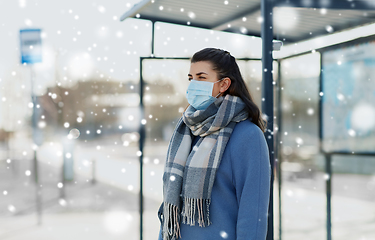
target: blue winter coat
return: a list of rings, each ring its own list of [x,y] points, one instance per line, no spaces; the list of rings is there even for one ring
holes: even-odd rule
[[[267,145],[263,132],[253,123],[248,120],[237,123],[231,135],[225,150],[219,167],[217,171],[211,197],[210,214],[211,225],[207,227],[192,226],[180,223],[181,240],[216,240],[220,239],[233,240],[265,240],[267,231],[267,218],[269,201],[271,170]],[[161,227],[158,240],[162,240]],[[194,145],[200,137],[196,137],[193,142]],[[159,216],[162,208],[159,209]]]

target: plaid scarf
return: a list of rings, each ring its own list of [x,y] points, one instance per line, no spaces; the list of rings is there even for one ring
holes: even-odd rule
[[[179,226],[180,226],[181,217],[184,224],[188,224],[192,226],[197,222],[202,227],[209,226],[211,223],[209,216],[209,208],[212,188],[217,170],[227,143],[236,123],[244,120],[248,118],[248,114],[245,109],[245,105],[239,97],[228,95],[224,97],[220,97],[206,109],[202,110],[197,110],[190,105],[178,122],[169,144],[163,178],[163,240],[173,240],[181,237]],[[193,135],[201,137],[191,151]]]

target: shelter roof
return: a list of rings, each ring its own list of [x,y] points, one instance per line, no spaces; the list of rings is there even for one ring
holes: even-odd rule
[[[261,36],[261,0],[190,0],[186,1],[180,0],[143,0],[134,6],[128,11],[121,16],[120,21],[130,17],[183,25],[186,25],[203,28],[244,34],[254,36]],[[282,40],[286,43],[292,43],[335,32],[375,22],[375,0],[318,0],[267,0],[274,3],[274,39]]]

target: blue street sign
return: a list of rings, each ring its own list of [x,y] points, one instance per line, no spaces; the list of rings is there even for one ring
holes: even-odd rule
[[[20,41],[21,59],[21,63],[33,64],[34,63],[42,62],[42,48],[41,33],[41,29],[23,29],[21,30],[20,31]]]

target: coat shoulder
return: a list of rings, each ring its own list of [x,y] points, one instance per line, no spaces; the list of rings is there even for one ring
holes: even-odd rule
[[[259,138],[264,138],[264,134],[260,128],[255,124],[252,122],[248,120],[247,120],[237,123],[235,126],[232,133],[231,138],[233,137],[235,139],[250,139]]]

